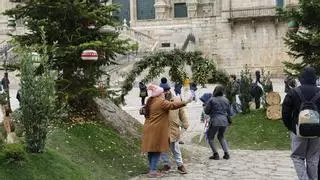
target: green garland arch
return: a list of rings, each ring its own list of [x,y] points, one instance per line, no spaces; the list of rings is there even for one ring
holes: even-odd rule
[[[191,78],[193,82],[195,82],[202,85],[206,84],[209,78],[214,76],[215,73],[221,73],[221,71],[218,71],[213,61],[203,56],[203,53],[199,51],[191,52],[187,52],[177,49],[171,51],[165,52],[164,51],[156,52],[148,56],[146,56],[141,60],[135,63],[132,71],[128,73],[124,82],[121,89],[121,96],[115,99],[115,104],[124,103],[124,98],[133,87],[133,84],[136,78],[145,70],[149,68],[149,71],[146,77],[142,80],[145,84],[157,77],[162,73],[163,73],[166,67],[169,67],[169,75],[171,80],[175,82],[182,82],[186,78]],[[191,67],[192,77],[187,77],[187,74],[184,70],[186,65]],[[227,73],[222,73],[225,77],[229,77],[225,74]]]

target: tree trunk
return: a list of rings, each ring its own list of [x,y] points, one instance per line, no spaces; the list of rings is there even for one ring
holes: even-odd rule
[[[100,115],[103,120],[106,124],[110,125],[117,131],[121,134],[127,135],[128,137],[132,137],[136,139],[140,139],[141,137],[142,124],[119,107],[115,105],[112,101],[106,98],[105,99],[95,98],[94,100],[97,105]]]

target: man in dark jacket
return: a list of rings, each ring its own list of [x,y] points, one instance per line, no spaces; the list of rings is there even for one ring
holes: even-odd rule
[[[318,172],[317,169],[319,160],[320,150],[320,137],[312,138],[308,138],[298,137],[296,134],[296,127],[298,122],[298,118],[301,101],[298,94],[294,90],[290,90],[287,94],[284,100],[282,107],[282,115],[283,121],[285,125],[291,133],[292,146],[292,152],[291,157],[293,161],[299,180],[317,180],[318,176]],[[301,86],[297,87],[301,90],[306,100],[311,100],[320,90],[316,85],[316,81],[317,77],[315,71],[315,69],[311,67],[307,67],[301,74],[299,79],[301,83]],[[320,98],[316,102],[319,111],[320,109]]]

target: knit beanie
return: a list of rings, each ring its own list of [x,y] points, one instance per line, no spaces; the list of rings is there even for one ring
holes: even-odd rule
[[[164,89],[156,85],[152,84],[148,86],[148,89],[151,93],[151,97],[156,97],[161,95],[164,91]]]

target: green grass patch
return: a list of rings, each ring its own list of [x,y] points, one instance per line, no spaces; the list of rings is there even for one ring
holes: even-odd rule
[[[139,144],[128,140],[127,137],[122,137],[112,129],[104,125],[96,124],[77,124],[66,129],[60,128],[56,128],[53,132],[49,134],[47,144],[47,152],[40,154],[27,154],[27,160],[21,163],[12,163],[8,164],[1,153],[0,156],[0,179],[17,180],[51,180],[62,179],[71,180],[75,179],[80,180],[117,179],[125,179],[142,173],[147,171],[146,158],[141,155]]]
[[[252,111],[248,114],[240,114],[234,117],[233,118],[233,123],[228,129],[226,135],[226,139],[231,149],[256,150],[290,150],[290,134],[284,125],[282,121],[274,121],[268,120],[263,110],[255,110],[257,111]],[[193,142],[199,144],[199,134],[193,138]],[[200,144],[209,147],[207,143],[203,140]],[[218,140],[215,141],[218,143]]]

